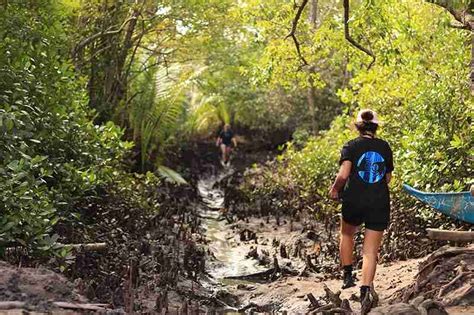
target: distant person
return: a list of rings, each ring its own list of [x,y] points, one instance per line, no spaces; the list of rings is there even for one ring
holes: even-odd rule
[[[225,124],[223,129],[219,134],[216,143],[217,146],[220,146],[222,155],[221,160],[223,164],[229,164],[230,154],[232,150],[232,144],[233,144],[235,148],[237,146],[237,142],[236,140],[229,124]]]
[[[343,269],[343,289],[355,286],[352,263],[353,265],[354,236],[359,226],[364,222],[365,228],[363,251],[363,259],[361,285],[360,289],[362,308],[368,312],[372,305],[372,297],[370,293],[375,275],[379,249],[382,241],[384,230],[389,226],[390,210],[389,183],[394,169],[392,151],[388,143],[381,139],[376,138],[376,133],[379,123],[376,113],[367,109],[359,111],[355,124],[360,135],[343,146],[339,163],[340,169],[336,179],[330,190],[330,197],[335,200],[342,200],[342,217],[340,231],[340,258]]]

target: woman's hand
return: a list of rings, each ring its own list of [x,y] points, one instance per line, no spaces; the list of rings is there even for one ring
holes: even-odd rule
[[[339,192],[334,188],[336,187],[332,186],[331,187],[329,191],[329,195],[332,200],[338,200],[339,198]]]
[[[343,190],[348,179],[351,171],[352,163],[351,161],[345,160],[341,165],[337,176],[335,180],[333,185],[331,187],[329,193],[330,198],[334,200],[339,200],[339,191]]]

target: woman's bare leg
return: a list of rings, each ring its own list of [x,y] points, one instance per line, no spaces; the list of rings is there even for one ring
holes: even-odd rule
[[[226,149],[226,161],[227,163],[230,159],[231,150],[232,150],[230,146],[227,146]]]
[[[377,265],[379,249],[382,241],[383,235],[383,231],[378,231],[367,229],[366,228],[365,232],[363,248],[363,258],[362,273],[361,286],[371,286],[373,282],[375,275]]]
[[[341,265],[344,266],[352,265],[353,261],[354,239],[354,235],[356,232],[358,227],[347,223],[341,217],[340,238],[340,244],[339,248],[340,252],[340,257]]]
[[[223,162],[226,162],[226,146],[225,144],[221,144],[220,146],[222,155],[222,157],[221,157]]]

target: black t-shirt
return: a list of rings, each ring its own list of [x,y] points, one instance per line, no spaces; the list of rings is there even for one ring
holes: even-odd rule
[[[349,204],[361,207],[366,207],[372,209],[384,209],[390,206],[390,200],[388,186],[385,175],[392,172],[394,168],[392,151],[388,143],[383,140],[375,138],[359,137],[350,141],[343,146],[341,152],[340,165],[343,161],[347,160],[352,162],[352,167],[349,179],[342,195],[343,203]]]
[[[222,139],[222,143],[229,146],[232,142],[232,138],[234,137],[233,132],[231,130],[227,130],[227,131],[222,130],[219,135],[219,139],[220,137]]]

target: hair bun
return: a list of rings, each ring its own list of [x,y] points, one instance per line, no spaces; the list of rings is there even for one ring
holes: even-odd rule
[[[366,111],[361,114],[361,118],[365,121],[371,121],[374,117],[373,113],[370,111]]]

